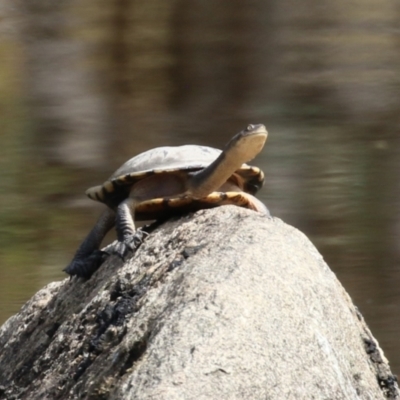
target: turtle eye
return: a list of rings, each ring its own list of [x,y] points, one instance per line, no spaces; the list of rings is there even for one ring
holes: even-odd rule
[[[249,124],[246,129],[248,131],[250,131],[254,129],[254,125],[250,124]]]

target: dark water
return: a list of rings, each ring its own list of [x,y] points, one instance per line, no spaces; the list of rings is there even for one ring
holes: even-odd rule
[[[134,5],[127,14],[110,4],[101,12],[86,0],[72,10],[76,38],[80,47],[72,54],[85,58],[61,68],[63,54],[59,54],[55,71],[50,62],[44,62],[46,47],[36,60],[32,49],[8,29],[0,31],[3,41],[0,47],[0,136],[2,140],[0,151],[0,323],[16,312],[23,303],[48,282],[65,278],[62,271],[101,211],[100,207],[84,197],[84,190],[89,186],[99,184],[127,158],[154,146],[196,143],[220,147],[235,133],[250,123],[265,123],[270,134],[264,152],[253,162],[264,170],[267,182],[259,195],[274,215],[304,232],[316,246],[361,311],[388,358],[395,373],[400,371],[400,353],[398,349],[400,296],[400,186],[398,177],[400,168],[399,67],[400,63],[398,18],[400,8],[393,2],[319,3],[318,7],[307,1],[302,3],[253,1],[247,8],[238,3],[204,2],[174,3],[161,7],[157,1],[148,6]],[[51,93],[52,85],[26,85],[41,68],[60,77],[60,93]],[[92,78],[82,74],[68,75],[75,68],[80,68]],[[113,22],[107,25],[110,31],[98,28],[104,21]],[[34,61],[26,65],[26,53]],[[87,114],[80,112],[87,106],[91,111]],[[26,102],[29,96],[40,101]],[[72,137],[66,127],[74,127]],[[95,74],[104,80],[92,79]]]

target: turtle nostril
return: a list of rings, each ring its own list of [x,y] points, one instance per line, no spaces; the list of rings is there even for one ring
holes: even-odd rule
[[[254,129],[254,125],[250,124],[249,124],[246,129],[248,131],[250,131]]]

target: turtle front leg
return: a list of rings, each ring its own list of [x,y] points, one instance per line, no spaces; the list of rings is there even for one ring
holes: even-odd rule
[[[115,213],[112,209],[107,209],[102,214],[95,225],[78,249],[72,261],[64,270],[67,273],[72,276],[76,275],[77,277],[89,278],[100,266],[104,258],[104,254],[99,248],[103,239],[107,233],[115,224]]]
[[[117,237],[118,241],[113,252],[124,260],[126,256],[130,251],[134,251],[143,240],[144,232],[140,230],[136,230],[134,222],[134,211],[136,202],[133,198],[129,198],[120,203],[117,209],[116,224]]]

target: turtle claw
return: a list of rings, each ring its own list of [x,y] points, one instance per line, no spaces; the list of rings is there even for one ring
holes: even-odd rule
[[[113,254],[115,254],[124,261],[126,257],[132,249],[131,248],[127,243],[123,242],[117,242],[114,247],[113,250]]]
[[[136,231],[133,235],[125,236],[124,241],[119,241],[113,246],[112,253],[118,255],[124,262],[129,252],[135,252],[138,248],[143,242],[144,238],[149,234],[141,229]]]
[[[89,279],[94,272],[97,271],[100,266],[103,262],[105,258],[106,254],[104,251],[96,250],[86,258],[80,258],[75,259],[63,270],[72,277],[73,276],[81,277],[87,279]]]

